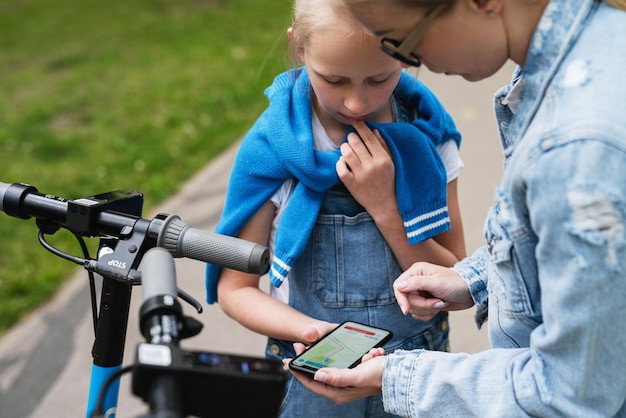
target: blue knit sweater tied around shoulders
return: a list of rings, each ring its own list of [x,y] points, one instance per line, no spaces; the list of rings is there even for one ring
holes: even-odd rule
[[[222,216],[215,229],[215,233],[237,236],[258,209],[272,197],[287,179],[298,179],[276,231],[275,244],[269,275],[271,285],[279,287],[289,272],[292,265],[305,248],[326,192],[332,187],[340,183],[336,170],[336,163],[340,157],[340,151],[315,151],[311,121],[312,112],[310,83],[305,69],[296,69],[280,74],[265,92],[270,104],[246,135],[236,156],[230,179]],[[403,72],[396,92],[411,101],[421,117],[412,123],[399,122],[387,123],[367,123],[370,128],[379,130],[389,147],[396,169],[395,185],[399,208],[410,245],[432,238],[450,228],[446,197],[447,185],[446,172],[435,146],[451,138],[460,144],[460,136],[451,118],[431,92],[419,81]],[[207,302],[211,304],[217,301],[217,283],[222,266],[207,264],[206,272]]]

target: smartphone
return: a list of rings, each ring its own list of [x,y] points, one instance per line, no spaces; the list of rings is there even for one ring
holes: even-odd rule
[[[393,335],[391,331],[352,321],[346,321],[311,346],[301,354],[290,361],[289,366],[291,370],[307,373],[314,375],[316,371],[324,367],[351,368],[359,364],[363,355],[373,348],[382,346],[391,339]]]

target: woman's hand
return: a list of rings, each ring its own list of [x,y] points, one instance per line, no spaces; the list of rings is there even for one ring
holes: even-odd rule
[[[302,373],[291,371],[295,378],[301,382],[306,388],[339,404],[343,404],[372,395],[380,394],[382,386],[382,375],[386,359],[383,349],[373,349],[363,357],[363,362],[356,367],[352,369],[324,368],[316,372],[315,377],[312,378]],[[304,345],[297,343],[293,345],[297,355],[306,350]],[[286,359],[282,361],[286,366],[291,359]]]
[[[430,319],[440,311],[444,310],[449,311],[466,309],[474,305],[466,283],[459,274],[449,268],[422,262],[414,264],[397,278],[393,285],[396,298],[401,309],[404,314],[411,314],[415,319],[426,320]]]

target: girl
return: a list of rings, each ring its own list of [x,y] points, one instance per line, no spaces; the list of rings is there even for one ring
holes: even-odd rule
[[[305,66],[279,75],[266,92],[270,105],[244,138],[232,171],[224,212],[216,231],[270,246],[273,252],[270,296],[259,289],[259,276],[208,265],[208,302],[218,301],[224,311],[249,329],[268,336],[267,356],[278,360],[294,356],[293,342],[313,343],[346,319],[390,329],[394,335],[387,348],[421,348],[444,351],[448,349],[448,326],[446,312],[428,321],[417,321],[398,310],[392,288],[393,280],[415,261],[426,260],[450,266],[466,254],[456,191],[457,175],[462,166],[457,149],[461,138],[448,114],[427,88],[379,50],[377,41],[346,14],[333,9],[329,1],[296,0],[292,27],[287,32],[295,54]],[[380,399],[364,399],[342,407],[307,391],[296,379],[290,380],[281,410],[281,417],[311,416],[340,417],[384,416]]]

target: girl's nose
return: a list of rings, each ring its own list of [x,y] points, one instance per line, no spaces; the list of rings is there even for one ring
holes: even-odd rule
[[[366,95],[359,91],[357,91],[347,95],[344,101],[344,106],[354,115],[362,115],[367,107],[367,99]]]

